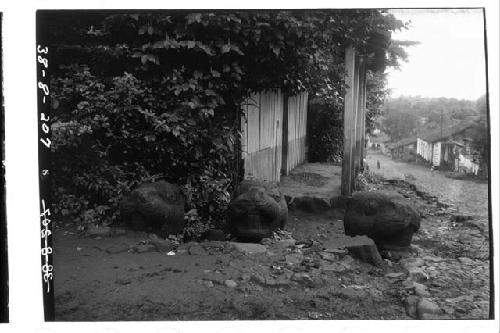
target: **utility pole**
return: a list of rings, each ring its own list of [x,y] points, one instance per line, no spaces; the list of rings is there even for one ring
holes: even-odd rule
[[[441,108],[440,123],[440,125],[441,139],[443,135],[443,108]]]

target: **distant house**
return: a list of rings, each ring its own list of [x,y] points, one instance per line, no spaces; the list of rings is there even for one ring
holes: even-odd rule
[[[416,155],[417,143],[417,137],[412,137],[408,138],[405,138],[391,145],[390,151],[392,159],[400,159],[409,162],[415,162],[417,154]]]
[[[417,139],[417,162],[426,163],[430,164],[440,169],[445,170],[477,174],[479,170],[479,154],[473,151],[472,146],[471,131],[475,123],[470,121],[465,121],[453,126],[449,126],[445,128],[436,130],[419,135]]]
[[[367,137],[367,141],[366,145],[367,149],[371,149],[379,151],[385,154],[389,152],[388,145],[388,143],[390,140],[389,136],[385,133],[380,131],[378,129],[376,133],[374,130],[373,134],[368,134]]]

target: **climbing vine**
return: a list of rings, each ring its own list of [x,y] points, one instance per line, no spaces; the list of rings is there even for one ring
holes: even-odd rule
[[[225,211],[233,184],[240,175],[238,145],[242,102],[250,92],[278,88],[290,94],[307,90],[315,101],[337,108],[343,103],[343,61],[345,46],[352,45],[375,66],[391,65],[398,56],[388,53],[390,32],[405,27],[402,22],[379,10],[304,10],[300,11],[205,11],[197,12],[177,11],[146,13],[115,12],[105,13],[47,13],[54,23],[46,31],[57,69],[53,72],[51,86],[53,92],[54,176],[55,199],[57,212],[85,223],[107,223],[117,220],[117,205],[122,195],[141,182],[157,179],[165,179],[183,186],[189,210],[189,232],[195,234],[211,226],[223,223]]]

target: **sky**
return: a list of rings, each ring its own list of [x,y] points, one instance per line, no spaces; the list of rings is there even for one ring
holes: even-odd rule
[[[419,41],[419,45],[407,48],[409,59],[407,63],[403,63],[400,70],[389,70],[388,81],[389,88],[392,90],[391,97],[405,96],[442,97],[475,100],[486,93],[485,60],[484,43],[484,27],[482,10],[478,9],[410,9],[392,10],[395,16],[405,22],[411,21],[409,29],[393,33],[393,39]]]

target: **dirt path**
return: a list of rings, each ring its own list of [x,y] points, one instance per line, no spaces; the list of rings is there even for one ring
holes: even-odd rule
[[[371,171],[381,175],[385,178],[390,179],[405,179],[405,175],[412,175],[414,179],[409,180],[426,192],[438,197],[441,202],[451,204],[457,208],[459,212],[463,214],[479,216],[483,218],[488,218],[488,184],[467,180],[459,180],[446,177],[443,172],[437,171],[431,172],[431,170],[425,166],[393,160],[387,155],[369,153],[367,156],[367,162]],[[380,169],[377,169],[377,161],[380,161]]]
[[[398,291],[383,275],[388,272],[392,272],[396,267],[377,268],[355,260],[344,251],[330,252],[320,246],[320,241],[328,239],[330,234],[343,233],[342,221],[332,215],[321,216],[304,214],[292,214],[287,228],[296,241],[303,240],[303,245],[295,246],[290,238],[269,240],[265,245],[256,245],[263,252],[251,254],[236,248],[229,242],[208,242],[184,244],[176,250],[176,256],[158,252],[135,253],[131,250],[110,254],[108,249],[131,248],[149,238],[144,234],[131,234],[110,238],[91,239],[78,237],[69,230],[59,230],[55,236],[57,251],[55,255],[56,279],[56,319],[65,321],[110,320],[212,320],[291,319],[401,319],[408,318]]]

